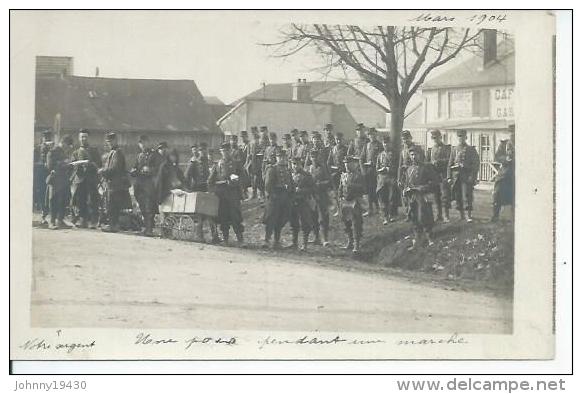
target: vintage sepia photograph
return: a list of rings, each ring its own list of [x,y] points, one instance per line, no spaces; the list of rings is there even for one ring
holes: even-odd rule
[[[55,339],[54,329],[130,329],[133,345],[173,339],[154,330],[190,330],[210,333],[215,346],[235,344],[238,332],[263,332],[258,349],[271,345],[351,341],[364,336],[423,333],[409,341],[468,343],[467,335],[515,335],[516,246],[516,213],[528,188],[516,188],[516,152],[522,153],[523,131],[515,112],[521,106],[516,65],[519,50],[508,12],[468,12],[448,23],[428,12],[409,12],[396,23],[381,24],[344,12],[336,23],[333,18],[261,17],[260,12],[39,11],[27,13],[25,20],[35,29],[33,66],[24,74],[33,90],[31,128],[17,132],[31,135],[18,149],[29,152],[31,258],[29,276],[29,328],[50,329],[51,337],[32,336],[15,345],[22,353],[40,349]],[[90,358],[90,336],[66,357]],[[551,80],[552,69],[539,77]]]

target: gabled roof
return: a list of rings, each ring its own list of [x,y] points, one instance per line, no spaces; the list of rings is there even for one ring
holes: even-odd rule
[[[212,105],[226,105],[224,102],[217,97],[215,96],[203,96],[204,99],[207,104]]]
[[[65,129],[76,129],[83,128],[101,130],[136,131],[221,132],[214,123],[213,114],[193,81],[187,80],[123,79],[70,76],[43,77],[38,76],[36,82],[35,127],[52,127],[56,113],[61,113],[61,127]]]
[[[479,56],[475,56],[445,72],[425,82],[420,89],[425,90],[430,90],[448,88],[455,88],[476,87],[500,85],[515,84],[515,54],[513,52],[500,56],[497,61],[483,68],[483,58]]]
[[[290,101],[293,97],[293,83],[279,83],[275,84],[268,84],[237,100],[231,104],[236,106],[242,99],[258,99],[282,101]],[[386,113],[390,110],[367,95],[346,82],[340,81],[313,81],[306,84],[310,87],[310,94],[313,99],[331,89],[339,87],[343,87],[354,90],[364,97],[368,98],[370,102],[382,108]]]

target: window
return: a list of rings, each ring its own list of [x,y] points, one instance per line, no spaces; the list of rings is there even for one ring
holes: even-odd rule
[[[461,91],[454,91],[449,93],[450,119],[469,118],[473,116],[473,109],[472,105],[473,97],[473,91],[468,91],[463,90]]]

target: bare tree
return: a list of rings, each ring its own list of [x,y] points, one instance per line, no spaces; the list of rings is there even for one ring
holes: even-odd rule
[[[323,63],[321,69],[327,72],[340,69],[348,79],[354,73],[359,78],[380,92],[388,101],[391,113],[391,135],[395,150],[399,151],[401,144],[400,135],[402,130],[407,103],[433,70],[455,58],[462,50],[475,48],[480,31],[467,29],[378,26],[368,28],[352,25],[336,25],[316,24],[308,25],[292,24],[281,30],[282,38],[279,42],[262,44],[272,49],[272,57],[289,57],[309,48],[313,49],[321,56]]]

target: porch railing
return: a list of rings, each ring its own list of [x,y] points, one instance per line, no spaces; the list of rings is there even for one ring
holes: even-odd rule
[[[492,181],[494,176],[498,173],[498,169],[495,167],[494,162],[481,162],[480,164],[479,179],[481,181]]]

